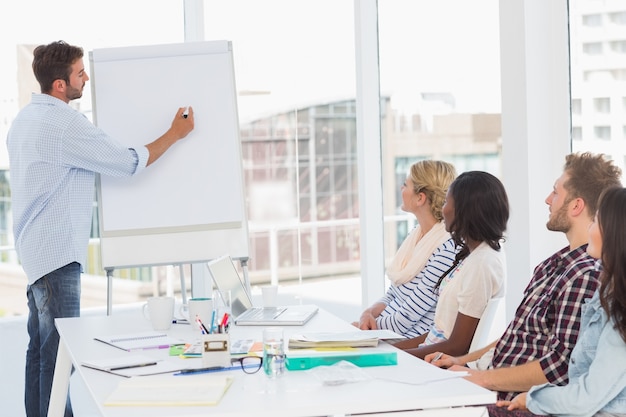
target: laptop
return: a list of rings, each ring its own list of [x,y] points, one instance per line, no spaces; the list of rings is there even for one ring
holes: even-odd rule
[[[311,319],[318,311],[318,307],[314,305],[300,305],[273,307],[254,307],[250,296],[229,255],[224,255],[207,263],[209,271],[218,290],[222,294],[229,290],[231,294],[231,310],[235,325],[259,325],[296,326],[303,325]]]

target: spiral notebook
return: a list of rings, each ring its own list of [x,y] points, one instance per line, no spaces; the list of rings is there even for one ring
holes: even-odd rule
[[[124,353],[117,357],[95,358],[82,361],[81,365],[85,367],[90,368],[125,377],[153,375],[165,373],[172,373],[184,369],[187,365],[180,364],[180,361],[176,362],[158,359],[144,354]]]
[[[168,348],[172,345],[184,344],[185,342],[182,340],[170,337],[166,333],[150,331],[137,333],[116,335],[104,337],[99,337],[93,338],[96,340],[126,351],[136,350],[155,349]]]

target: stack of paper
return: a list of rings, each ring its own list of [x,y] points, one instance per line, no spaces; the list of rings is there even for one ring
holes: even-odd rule
[[[314,332],[291,336],[289,340],[289,348],[317,348],[366,347],[373,347],[377,346],[379,340],[402,339],[402,336],[387,330],[372,330],[366,331],[356,330],[352,332]]]
[[[286,355],[285,365],[288,370],[303,370],[324,365],[331,365],[341,361],[346,361],[361,367],[397,365],[397,350],[389,345],[376,347],[329,349],[290,349]]]
[[[289,340],[289,349],[300,348],[328,348],[351,347],[374,347],[378,345],[378,339],[374,338],[364,337],[358,333],[345,333],[341,334],[333,333],[308,333],[310,334],[293,335]]]

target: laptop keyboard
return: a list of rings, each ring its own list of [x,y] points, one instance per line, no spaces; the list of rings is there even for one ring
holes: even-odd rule
[[[252,308],[247,311],[245,315],[246,319],[262,319],[266,320],[273,319],[279,316],[285,309],[283,308]]]

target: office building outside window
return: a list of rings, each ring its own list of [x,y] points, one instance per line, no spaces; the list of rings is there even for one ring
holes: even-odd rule
[[[624,110],[626,106],[626,86],[625,82],[626,64],[623,57],[626,52],[626,2],[618,0],[597,1],[591,0],[570,0],[569,4],[572,118],[572,147],[574,151],[590,151],[612,155],[617,165],[624,170],[625,166],[626,149],[624,145],[626,118]]]

